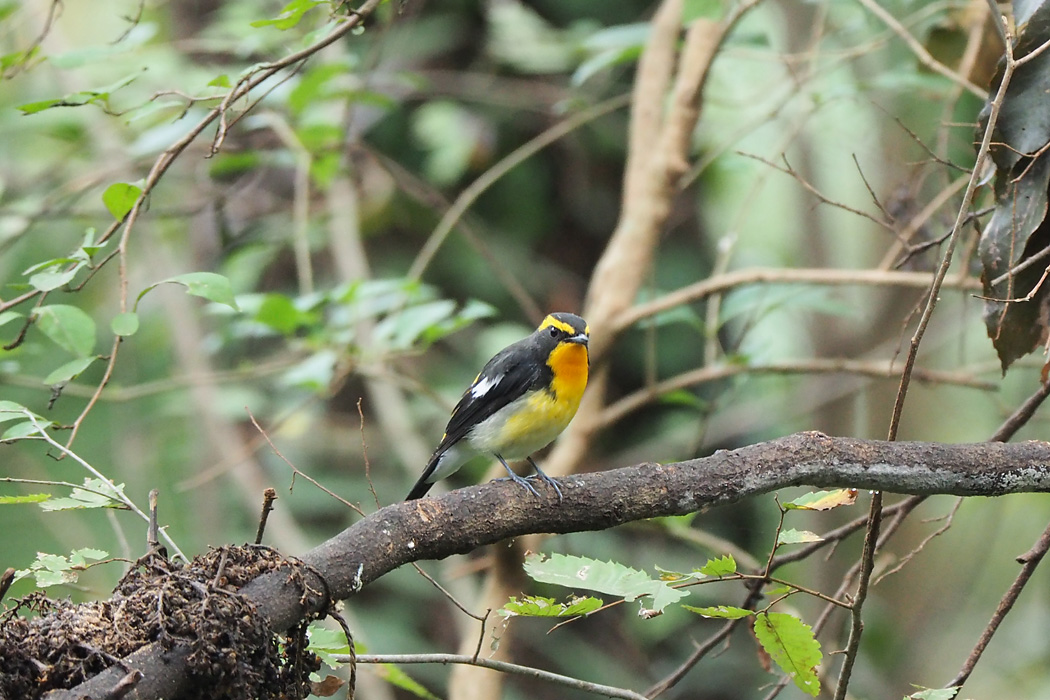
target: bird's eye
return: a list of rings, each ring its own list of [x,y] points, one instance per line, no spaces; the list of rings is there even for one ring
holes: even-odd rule
[[[549,330],[550,336],[553,338],[557,338],[559,334],[559,330],[555,327],[551,326]]]

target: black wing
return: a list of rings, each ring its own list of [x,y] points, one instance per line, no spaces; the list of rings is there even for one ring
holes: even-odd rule
[[[530,339],[526,339],[504,349],[489,361],[455,407],[445,430],[445,434],[434,454],[440,454],[465,437],[474,426],[483,421],[528,391],[542,376],[544,370],[548,369],[545,364],[523,361],[524,357],[533,356],[522,345]],[[487,387],[482,393],[475,393],[478,387]]]

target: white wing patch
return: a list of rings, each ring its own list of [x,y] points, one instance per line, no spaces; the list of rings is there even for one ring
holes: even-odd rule
[[[502,374],[495,377],[486,377],[477,382],[471,387],[470,392],[473,397],[476,398],[483,396],[495,386],[499,383],[503,376]]]

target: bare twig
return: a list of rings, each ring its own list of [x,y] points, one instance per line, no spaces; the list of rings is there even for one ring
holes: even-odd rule
[[[1022,564],[1022,568],[1015,580],[1002,598],[993,616],[957,675],[945,687],[960,687],[966,682],[1000,624],[1011,609],[1033,573],[1040,562],[1050,548],[1050,526],[1048,526],[1033,546],[1025,553],[1016,558]]]
[[[290,491],[294,483],[295,476],[301,476],[322,491],[356,512],[361,516],[365,515],[364,511],[358,506],[348,501],[319,483],[319,482],[300,470],[281,453],[264,430],[263,430],[250,410],[246,407],[245,409],[253,425],[265,439],[275,454],[291,468],[293,473],[293,481],[290,487]]]
[[[271,487],[267,487],[264,492],[262,506],[256,536],[254,541],[256,545],[261,544],[269,514],[273,509],[273,503],[277,498],[276,490]]]
[[[534,668],[486,658],[473,658],[468,655],[442,654],[391,654],[387,655],[369,654],[360,654],[356,656],[357,663],[386,664],[458,664],[471,665],[516,675],[538,679],[576,690],[610,698],[621,698],[625,700],[646,700],[646,696],[629,690],[590,682]],[[336,655],[337,660],[344,661],[343,657]]]

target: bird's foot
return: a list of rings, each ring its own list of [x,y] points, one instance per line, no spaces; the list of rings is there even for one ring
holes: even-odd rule
[[[513,471],[501,455],[495,454],[496,457],[505,468],[509,476],[495,480],[501,481],[506,480],[511,480],[530,491],[534,495],[538,497],[540,496],[539,492],[529,483],[527,479],[520,476]]]
[[[543,481],[551,486],[555,491],[557,493],[559,502],[563,500],[563,495],[559,485],[553,478],[545,474],[531,457],[528,457],[527,460],[534,469],[536,473],[527,478],[539,477]]]

